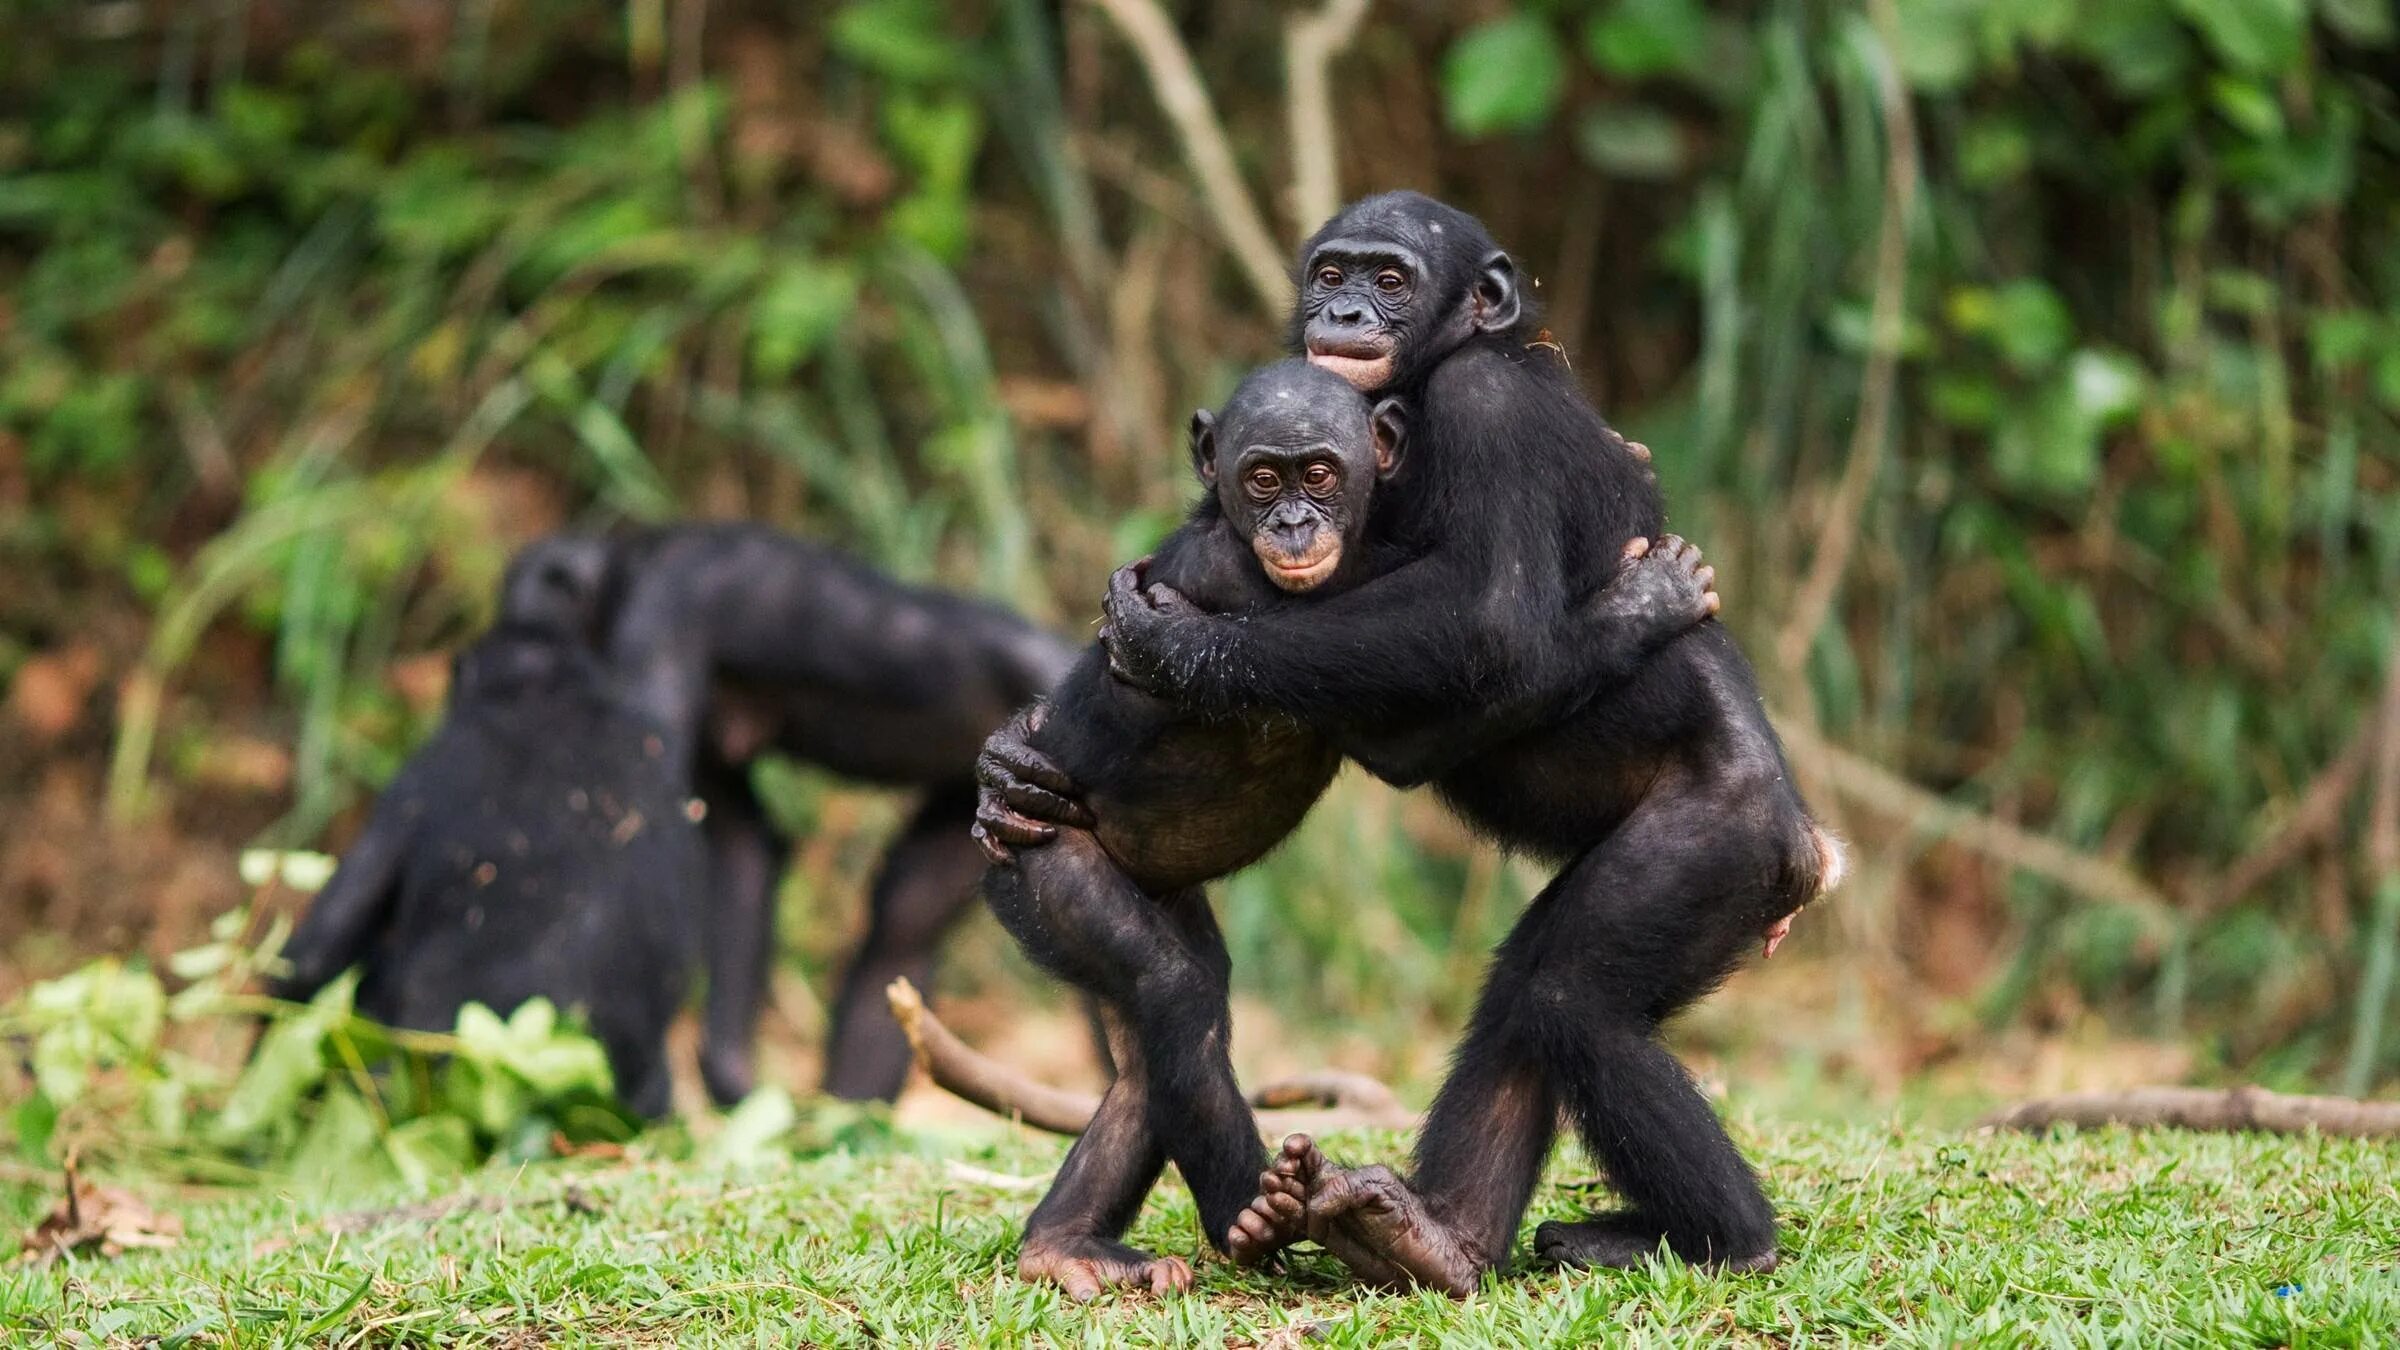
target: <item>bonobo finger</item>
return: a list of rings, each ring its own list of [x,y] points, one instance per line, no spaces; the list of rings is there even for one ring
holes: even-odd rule
[[[1707,615],[1715,616],[1721,611],[1721,595],[1712,589],[1703,596],[1702,606]]]
[[[1652,462],[1652,451],[1643,443],[1626,439],[1623,443],[1631,454],[1638,460],[1645,463]]]
[[[1696,582],[1704,590],[1713,590],[1716,573],[1713,566],[1704,565],[1693,574]]]
[[[1080,789],[1052,760],[1022,742],[1002,735],[987,741],[977,758],[976,775],[978,781],[988,786],[1005,790],[1023,784],[1039,787],[1059,797],[1072,798],[1080,795]]]
[[[1653,548],[1652,541],[1645,537],[1637,536],[1627,542],[1622,551],[1622,558],[1628,562],[1645,556]]]
[[[1033,784],[1017,783],[995,788],[999,799],[1010,812],[1049,825],[1063,825],[1078,828],[1090,828],[1095,822],[1091,811],[1079,801],[1061,796]]]
[[[970,835],[991,866],[1014,866],[1014,854],[979,822],[971,827]]]

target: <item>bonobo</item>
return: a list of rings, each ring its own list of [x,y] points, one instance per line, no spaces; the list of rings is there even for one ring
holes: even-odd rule
[[[764,751],[777,750],[845,777],[923,792],[870,886],[867,931],[835,999],[824,1080],[827,1091],[849,1098],[892,1098],[905,1082],[910,1052],[882,994],[895,977],[927,985],[940,939],[973,900],[984,861],[971,838],[976,750],[993,728],[1050,687],[1074,656],[1067,645],[998,605],[932,588],[905,585],[839,553],[762,525],[723,523],[665,527],[607,542],[610,567],[597,627],[603,649],[628,681],[638,704],[666,730],[669,763],[690,774],[701,801],[710,872],[704,946],[708,979],[702,1030],[701,1074],[713,1100],[730,1104],[754,1086],[753,1045],[775,951],[775,888],[789,849],[752,792],[748,767]]]
[[[515,560],[504,583],[501,623],[457,658],[444,724],[384,790],[361,833],[284,947],[289,972],[269,984],[276,997],[305,1000],[354,963],[364,967],[356,1005],[389,1025],[447,1032],[464,1002],[480,1001],[504,1015],[533,995],[583,1011],[607,1052],[618,1093],[644,1116],[661,1116],[670,1104],[664,1032],[687,994],[693,967],[702,858],[679,774],[669,771],[661,731],[632,708],[587,639],[606,560],[600,548],[538,547]]]
[[[1413,193],[1393,193],[1350,206],[1304,246],[1292,340],[1311,362],[1369,393],[1402,396],[1412,413],[1412,452],[1375,511],[1376,574],[1314,606],[1237,615],[1155,570],[1124,569],[1111,581],[1105,632],[1116,670],[1191,716],[1295,719],[1396,784],[1432,781],[1445,801],[1496,842],[1564,864],[1498,950],[1466,1036],[1421,1133],[1412,1174],[1335,1167],[1295,1135],[1226,1239],[1237,1260],[1256,1262],[1305,1235],[1323,1243],[1364,1279],[1464,1293],[1505,1260],[1563,1109],[1630,1207],[1583,1222],[1543,1224],[1536,1251],[1558,1264],[1628,1265],[1667,1245],[1687,1260],[1749,1270],[1775,1264],[1775,1217],[1753,1173],[1658,1034],[1660,1023],[1722,982],[1749,946],[1838,879],[1842,856],[1797,795],[1744,656],[1720,624],[1692,627],[1614,684],[1561,677],[1580,659],[1569,607],[1614,574],[1627,541],[1656,536],[1664,510],[1646,465],[1601,421],[1554,353],[1531,345],[1533,321],[1509,260],[1474,217]],[[1031,743],[987,746],[982,827],[1012,841],[1039,836],[1024,816],[1072,824],[1081,771]],[[1199,1028],[1151,1053],[1172,1059],[1201,1053]]]
[[[1220,1247],[1253,1196],[1265,1154],[1228,1060],[1227,954],[1201,886],[1259,858],[1288,834],[1330,781],[1341,757],[1327,738],[1275,714],[1196,718],[1112,675],[1104,649],[1095,643],[1051,695],[995,736],[982,774],[1007,783],[1046,773],[1081,787],[1081,801],[1045,804],[1060,830],[990,815],[977,832],[998,863],[1011,861],[1006,843],[1056,838],[986,874],[986,900],[1033,960],[1097,1000],[1118,1074],[1028,1225],[1019,1261],[1023,1276],[1054,1281],[1080,1300],[1117,1284],[1159,1290],[1188,1286],[1190,1269],[1178,1258],[1155,1259],[1118,1241],[1167,1159],[1174,1160],[1197,1201],[1205,1235]],[[1386,565],[1369,546],[1370,503],[1381,481],[1402,469],[1407,419],[1397,402],[1370,408],[1339,377],[1292,360],[1251,374],[1216,415],[1193,418],[1193,466],[1211,491],[1149,561],[1149,575],[1214,611],[1244,618],[1313,614]],[[1582,658],[1571,676],[1584,688],[1604,682],[1703,617],[1715,603],[1695,553],[1664,547],[1631,562],[1583,605],[1560,610],[1561,646]]]

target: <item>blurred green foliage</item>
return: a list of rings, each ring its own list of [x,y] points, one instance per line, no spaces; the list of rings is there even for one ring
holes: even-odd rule
[[[2367,793],[2350,793],[2338,827],[2241,895],[2215,886],[2362,732],[2392,644],[2400,571],[2400,46],[2382,0],[1745,0],[1529,0],[1450,10],[1377,6],[1335,72],[1345,186],[1422,185],[1485,215],[1531,270],[1580,372],[1657,458],[1681,530],[1707,546],[1781,713],[1961,801],[2134,867],[2171,902],[2141,914],[1942,857],[1886,819],[1843,819],[1869,860],[1837,939],[1905,972],[1940,931],[1971,933],[1986,963],[1964,992],[1996,1023],[2095,1011],[2157,1030],[2207,1032],[2211,1057],[2274,1077],[2393,1072],[2392,934],[2357,846]],[[939,577],[1079,620],[1107,562],[1144,546],[1183,497],[1174,428],[1273,341],[1273,318],[1248,311],[1141,71],[1094,6],[868,0],[799,13],[756,4],[555,0],[533,5],[110,6],[11,0],[0,11],[0,456],[31,498],[1,533],[14,565],[77,574],[161,614],[117,756],[121,805],[152,784],[152,739],[202,734],[211,712],[172,695],[174,675],[213,623],[265,633],[299,748],[287,840],[309,839],[422,730],[381,676],[393,657],[450,644],[482,618],[511,521],[486,484],[495,469],[530,470],[591,519],[738,508],[833,538],[910,577]],[[1394,1039],[1455,1013],[1483,949],[1536,877],[1474,861],[1386,797],[1341,793],[1293,848],[1225,890],[1242,978],[1299,1013],[1402,1002]],[[1252,94],[1281,61],[1283,6],[1170,5],[1255,182],[1286,170],[1281,108]],[[1834,534],[1855,541],[1822,624],[1792,602]],[[1080,385],[1082,404],[1031,415],[1014,386]],[[1895,170],[1916,181],[1902,234],[1884,248]],[[1877,399],[1890,369],[1885,443],[1855,442]],[[1856,517],[1835,513],[1846,468],[1864,454]],[[873,850],[842,843],[839,875],[853,880]]]

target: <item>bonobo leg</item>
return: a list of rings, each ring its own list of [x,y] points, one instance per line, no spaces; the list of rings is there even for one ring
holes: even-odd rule
[[[1160,1293],[1185,1291],[1191,1286],[1191,1268],[1178,1257],[1154,1258],[1115,1239],[1132,1221],[1164,1165],[1165,1156],[1150,1126],[1147,1087],[1139,1047],[1122,1019],[1103,1015],[1112,1060],[1124,1067],[1059,1170],[1051,1188],[1030,1219],[1020,1252],[1019,1278],[1057,1283],[1076,1302],[1088,1301],[1107,1288],[1122,1287]]]
[[[1395,1268],[1409,1280],[1461,1296],[1504,1260],[1548,1150],[1555,1108],[1563,1106],[1632,1209],[1586,1224],[1545,1224],[1536,1247],[1554,1262],[1621,1265],[1650,1256],[1662,1239],[1688,1261],[1745,1270],[1773,1268],[1775,1221],[1757,1180],[1682,1067],[1655,1040],[1658,1023],[1715,986],[1734,966],[1768,913],[1777,912],[1775,841],[1799,832],[1762,820],[1758,796],[1727,785],[1661,783],[1614,834],[1571,864],[1535,901],[1500,950],[1448,1081],[1430,1111],[1410,1182],[1375,1167],[1350,1171],[1319,1163],[1306,1210],[1308,1231],[1367,1279],[1387,1279]]]
[[[1130,1033],[1117,1043],[1120,1085],[1140,1080],[1150,1129],[1195,1196],[1205,1236],[1222,1248],[1233,1220],[1249,1201],[1265,1158],[1251,1109],[1236,1085],[1229,1058],[1230,1013],[1227,998],[1229,959],[1203,894],[1196,889],[1154,899],[1129,882],[1087,831],[1061,830],[1053,842],[1021,851],[1014,865],[990,870],[985,889],[995,914],[1037,964],[1100,1000]],[[1120,1051],[1128,1042],[1139,1050],[1139,1064],[1129,1064]],[[1047,1235],[1029,1227],[1028,1242]]]
[[[856,1100],[896,1098],[906,1079],[912,1053],[899,1026],[893,1019],[884,991],[894,979],[905,977],[922,989],[930,986],[939,942],[973,901],[986,860],[970,834],[975,796],[969,787],[935,789],[889,848],[870,892],[867,935],[847,971],[834,1008],[825,1079],[827,1093]]]
[[[703,946],[707,980],[700,1061],[703,1080],[713,1101],[728,1106],[746,1097],[755,1085],[753,1057],[757,1021],[767,1001],[775,945],[777,880],[785,864],[786,842],[767,819],[742,769],[713,761],[703,765],[696,788],[706,809],[701,827],[708,854],[707,923]]]

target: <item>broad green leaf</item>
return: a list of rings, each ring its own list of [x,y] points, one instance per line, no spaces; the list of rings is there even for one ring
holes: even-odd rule
[[[1446,119],[1453,129],[1468,137],[1534,129],[1546,123],[1554,113],[1564,88],[1567,65],[1559,41],[1547,23],[1536,15],[1520,13],[1480,24],[1464,33],[1452,46],[1443,63],[1442,74]]]
[[[1895,64],[1909,85],[1925,92],[1942,92],[1960,87],[1973,75],[1977,56],[1974,8],[1962,0],[1899,0]]]
[[[411,1187],[422,1191],[433,1183],[468,1170],[478,1160],[475,1145],[467,1122],[455,1116],[427,1116],[396,1127],[384,1139],[384,1151],[396,1170]]]
[[[1593,15],[1584,28],[1585,52],[1596,66],[1615,75],[1632,78],[1692,70],[1703,60],[1709,39],[1706,14],[1693,0],[1618,0]]]
[[[2258,74],[2282,74],[2291,68],[2302,52],[2307,17],[2305,0],[2175,0],[2176,11],[2196,28],[2221,59],[2238,70]]]
[[[2062,356],[2074,337],[2073,318],[2064,301],[2044,282],[2028,278],[2007,283],[1993,292],[1992,337],[2005,359],[2020,370],[2037,370]]]
[[[2395,10],[2392,0],[2318,0],[2317,9],[2328,25],[2348,41],[2361,47],[2376,48],[2389,46],[2400,33],[2400,27],[2396,27]]]
[[[1660,110],[1643,105],[1617,104],[1597,106],[1585,112],[1576,125],[1576,144],[1584,159],[1595,167],[1621,178],[1661,180],[1673,177],[1685,166],[1681,133],[1675,120]]]
[[[775,265],[750,310],[750,365],[760,379],[782,380],[805,361],[850,317],[856,303],[858,280],[855,270],[846,264],[827,262],[801,255]]]
[[[756,1162],[768,1156],[799,1119],[798,1111],[788,1092],[770,1084],[755,1090],[729,1113],[720,1132],[710,1141],[703,1154],[710,1163],[718,1165]]]
[[[968,65],[966,51],[948,32],[949,7],[930,0],[855,0],[835,12],[830,27],[835,50],[855,64],[892,78],[925,83],[955,82]]]

